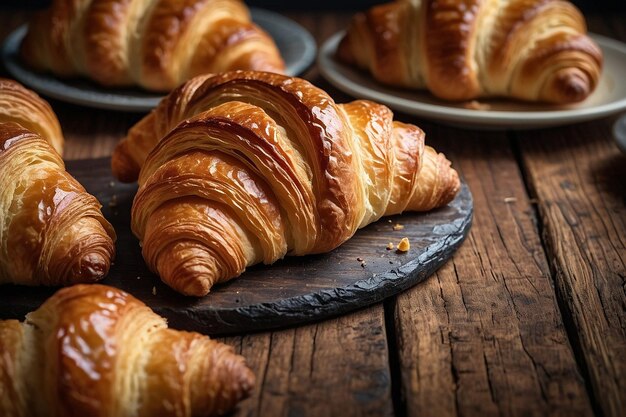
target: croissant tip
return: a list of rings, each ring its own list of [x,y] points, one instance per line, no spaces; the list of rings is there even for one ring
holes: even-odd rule
[[[555,76],[552,86],[555,97],[551,100],[559,104],[575,103],[583,100],[589,96],[593,90],[593,88],[590,79],[586,73],[580,71],[564,70]]]
[[[140,168],[136,162],[126,151],[127,144],[125,140],[118,144],[113,153],[111,159],[111,169],[114,176],[120,181],[126,183],[131,183],[137,181]]]
[[[75,264],[72,270],[72,280],[75,282],[92,282],[99,281],[107,275],[110,265],[110,259],[104,255],[98,252],[92,252],[81,257]]]

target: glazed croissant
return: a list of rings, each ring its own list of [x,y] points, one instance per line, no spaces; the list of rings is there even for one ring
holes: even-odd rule
[[[437,97],[447,100],[467,100],[480,97],[497,96],[562,104],[582,101],[596,88],[601,71],[602,59],[601,49],[586,35],[586,25],[582,14],[569,2],[562,0],[398,0],[392,3],[374,7],[367,12],[355,16],[337,51],[337,58],[341,61],[369,70],[378,81],[390,85],[413,88],[426,88]]]
[[[142,242],[144,258],[151,269],[159,274],[163,281],[178,291],[188,295],[206,295],[212,285],[240,275],[246,267],[261,262],[269,265],[287,254],[300,255],[328,252],[342,244],[359,229],[385,215],[396,214],[406,210],[423,211],[447,204],[459,191],[459,178],[445,157],[424,144],[424,133],[417,127],[393,121],[389,108],[367,101],[357,101],[339,106],[323,91],[302,79],[260,72],[231,72],[225,74],[196,77],[175,90],[150,114],[131,129],[128,136],[114,151],[112,165],[115,175],[126,180],[134,180],[140,166],[139,189],[132,206],[132,229]]]
[[[50,143],[61,156],[63,152],[64,141],[59,122],[55,114],[49,104],[34,92],[24,87],[20,84],[12,80],[0,78],[0,123],[11,122],[15,122],[32,131],[37,133]]]
[[[91,195],[65,170],[63,161],[58,153],[38,134],[14,122],[0,123],[0,284],[9,283],[28,285],[65,285],[70,283],[95,281],[105,276],[109,269],[114,252],[115,233],[112,227],[103,217],[98,201]]]
[[[21,55],[28,64],[39,70],[47,70],[64,77],[82,75],[90,78],[105,86],[128,86],[137,85],[149,90],[169,91],[187,79],[200,74],[238,69],[250,69],[284,73],[284,63],[275,44],[268,34],[251,22],[249,12],[243,1],[236,0],[53,0],[51,8],[37,14],[31,22],[21,48]]]
[[[254,376],[241,356],[235,354],[232,348],[200,334],[168,329],[166,321],[141,302],[123,291],[102,285],[77,285],[60,290],[35,311],[27,315],[24,324],[14,320],[0,321],[0,415],[7,417],[88,416],[92,417],[213,416],[225,414],[241,399],[249,394],[254,384]]]

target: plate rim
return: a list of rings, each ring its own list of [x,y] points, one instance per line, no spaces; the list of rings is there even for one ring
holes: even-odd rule
[[[626,109],[626,95],[618,100],[586,108],[565,109],[546,111],[528,111],[524,112],[501,110],[474,110],[447,106],[443,104],[431,104],[393,96],[393,88],[379,84],[381,88],[389,91],[382,91],[365,86],[334,69],[345,65],[335,61],[333,55],[341,38],[345,33],[345,29],[335,33],[326,40],[319,49],[317,62],[320,72],[324,78],[337,88],[355,97],[376,100],[397,110],[413,115],[441,121],[461,123],[468,127],[525,128],[533,128],[539,126],[551,126],[577,123],[610,115]],[[603,48],[608,48],[626,56],[626,44],[614,39],[592,33],[588,34]],[[377,82],[369,75],[373,83]],[[350,70],[356,70],[345,66]]]
[[[10,32],[4,40],[1,49],[2,62],[9,75],[23,84],[41,94],[64,102],[92,108],[132,112],[147,112],[154,108],[167,94],[151,93],[147,91],[136,90],[145,93],[146,97],[136,97],[112,90],[106,92],[106,88],[96,85],[92,88],[81,88],[49,73],[38,73],[23,65],[18,59],[14,59],[20,43],[27,31],[28,23],[24,23]],[[317,54],[317,45],[311,33],[298,23],[286,16],[272,11],[254,7],[249,7],[253,19],[279,21],[280,25],[288,28],[289,34],[297,33],[303,47],[299,51],[299,56],[287,70],[288,75],[294,76],[303,73],[314,64]],[[263,30],[267,31],[266,27],[260,26]]]

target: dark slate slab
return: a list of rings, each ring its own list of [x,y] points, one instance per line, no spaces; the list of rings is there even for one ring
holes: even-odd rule
[[[416,284],[428,277],[450,258],[465,238],[471,225],[473,206],[472,195],[464,183],[460,193],[449,206],[426,214],[410,213],[383,219],[357,232],[355,236],[339,248],[327,254],[302,257],[289,257],[270,266],[259,265],[248,269],[241,277],[214,288],[208,296],[201,298],[184,297],[171,290],[146,268],[137,239],[130,232],[130,209],[137,185],[120,184],[111,177],[108,158],[93,160],[69,161],[67,165],[69,171],[92,193],[102,202],[104,215],[114,226],[118,235],[116,258],[109,275],[102,283],[120,288],[134,295],[167,319],[172,327],[212,334],[240,333],[295,325],[338,315],[379,302]],[[0,287],[0,318],[23,318],[25,314],[37,308],[55,289],[6,285]],[[388,242],[398,243],[402,237],[408,237],[411,243],[410,252],[402,253],[386,249]],[[395,223],[405,227],[401,230],[393,230]]]

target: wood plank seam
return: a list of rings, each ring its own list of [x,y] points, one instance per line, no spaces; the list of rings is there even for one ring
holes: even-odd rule
[[[401,381],[402,376],[396,331],[395,316],[397,297],[393,296],[384,302],[384,308],[385,328],[389,359],[389,369],[391,377],[391,390],[393,410],[395,417],[407,417],[405,393]]]
[[[570,345],[573,350],[578,369],[583,379],[585,386],[594,414],[599,417],[603,416],[602,408],[592,386],[591,376],[588,365],[579,340],[574,320],[565,300],[565,295],[563,290],[558,284],[556,278],[559,270],[557,259],[553,259],[548,263],[551,280],[554,289],[557,303],[565,328],[567,338]],[[539,199],[537,192],[530,178],[527,165],[524,160],[519,140],[514,133],[508,132],[509,140],[520,169],[520,174],[529,197],[533,203],[532,205],[536,226],[544,253],[547,255],[554,252],[549,246],[549,241],[548,236],[539,207]]]

